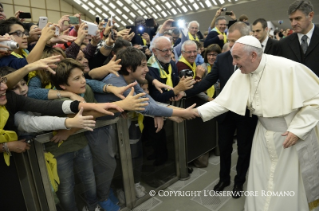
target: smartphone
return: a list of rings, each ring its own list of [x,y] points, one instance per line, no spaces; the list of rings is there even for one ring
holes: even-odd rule
[[[100,22],[100,21],[99,17],[96,17],[95,20],[98,25]]]
[[[227,8],[225,7],[220,10],[222,11],[227,11]]]
[[[94,36],[96,36],[96,33],[98,29],[98,26],[95,24],[91,22],[83,21],[84,22],[88,25],[88,34]]]
[[[108,20],[108,18],[104,18],[104,23],[103,27],[105,28],[107,24]]]
[[[55,35],[58,36],[60,35],[60,31],[58,26],[55,26]],[[50,28],[52,25],[49,25]]]
[[[19,14],[19,18],[24,19],[31,19],[31,13],[24,12],[20,12]]]
[[[115,34],[113,29],[111,29],[111,39],[115,41]]]
[[[174,21],[171,23],[171,27],[178,27],[178,22],[176,21]]]
[[[145,23],[147,27],[154,27],[154,19],[152,18],[148,19],[146,19]]]
[[[232,15],[234,13],[230,12],[225,12],[225,15]]]
[[[78,17],[70,16],[69,17],[69,24],[79,24],[79,18]]]
[[[137,33],[142,35],[145,31],[145,27],[140,25],[140,26],[137,27]]]
[[[38,27],[41,29],[43,29],[45,27],[48,22],[48,18],[46,17],[39,17]]]

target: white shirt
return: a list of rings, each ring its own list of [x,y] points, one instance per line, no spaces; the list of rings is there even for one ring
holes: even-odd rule
[[[300,44],[302,43],[302,40],[301,40],[304,35],[307,35],[308,39],[307,40],[308,46],[309,46],[311,38],[312,37],[315,25],[314,23],[313,26],[311,30],[306,34],[297,33]]]

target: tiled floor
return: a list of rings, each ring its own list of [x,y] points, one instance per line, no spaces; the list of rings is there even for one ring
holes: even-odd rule
[[[195,167],[193,172],[190,176],[190,179],[186,181],[179,181],[175,183],[162,192],[147,201],[134,209],[134,211],[144,211],[148,210],[157,211],[197,211],[244,211],[245,196],[238,199],[234,199],[230,196],[213,196],[214,192],[211,191],[216,183],[218,182],[219,166],[219,157],[211,156],[209,160],[209,164],[207,168],[199,169]],[[234,151],[232,155],[232,169],[231,171],[232,181],[236,173],[235,168],[237,160],[237,155],[236,144],[234,144]],[[163,196],[171,193],[168,191],[175,191],[176,195],[178,192],[184,196]],[[233,182],[229,187],[225,188],[225,191],[231,191],[233,187]]]

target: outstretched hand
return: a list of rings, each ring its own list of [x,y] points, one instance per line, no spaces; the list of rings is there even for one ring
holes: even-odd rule
[[[121,106],[124,110],[137,111],[142,111],[146,109],[144,107],[148,105],[149,104],[144,101],[148,101],[150,99],[148,98],[143,98],[144,95],[146,95],[146,93],[141,93],[136,95],[132,95],[134,94],[134,87],[132,87],[130,92],[124,100],[122,100],[121,105]]]
[[[83,111],[83,107],[82,106],[80,110],[75,117],[66,119],[65,124],[67,128],[82,128],[91,131],[93,131],[92,127],[94,127],[96,122],[93,119],[93,115],[85,116],[82,115]]]
[[[50,68],[55,68],[57,67],[55,63],[59,62],[60,60],[60,55],[55,55],[57,56],[53,56],[43,59],[41,59],[35,62],[31,63],[25,66],[27,67],[29,72],[40,69],[43,69],[53,74],[55,74],[55,71],[52,69]]]
[[[133,86],[137,85],[137,82],[134,82],[126,86],[122,87],[108,86],[108,90],[107,91],[112,93],[118,97],[123,100],[125,99],[125,95],[124,97],[123,93],[130,88],[135,87]]]

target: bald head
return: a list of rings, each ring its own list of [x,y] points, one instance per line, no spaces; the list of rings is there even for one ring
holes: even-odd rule
[[[155,39],[152,44],[151,49],[156,58],[161,62],[165,63],[165,64],[170,62],[171,60],[172,49],[171,42],[168,37],[162,36]]]

